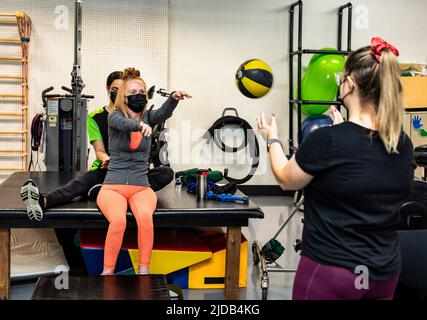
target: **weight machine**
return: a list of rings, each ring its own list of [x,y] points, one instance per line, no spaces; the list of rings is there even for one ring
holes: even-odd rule
[[[42,134],[44,126],[45,144],[45,163],[48,171],[86,171],[88,154],[86,117],[87,119],[87,101],[95,96],[82,94],[85,85],[81,76],[82,32],[82,0],[75,0],[74,50],[74,59],[73,68],[71,74],[71,88],[61,87],[68,94],[49,94],[55,87],[50,87],[42,92],[42,98],[44,110],[44,115],[36,115],[33,121],[32,130],[32,151],[37,151],[43,138]]]

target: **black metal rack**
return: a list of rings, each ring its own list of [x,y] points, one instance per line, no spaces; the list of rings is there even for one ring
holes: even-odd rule
[[[295,149],[293,132],[294,128],[293,124],[294,116],[294,106],[297,105],[298,135],[298,142],[300,142],[302,117],[302,104],[309,105],[335,105],[340,107],[340,103],[337,101],[324,101],[302,100],[302,92],[301,88],[302,76],[302,56],[305,54],[327,54],[347,55],[352,53],[351,49],[352,10],[353,6],[350,2],[338,8],[338,41],[337,50],[326,50],[304,49],[302,47],[302,33],[303,11],[303,1],[300,0],[290,5],[289,12],[289,151],[292,156]],[[343,24],[343,14],[345,9],[349,9],[348,10],[347,50],[342,50]],[[298,47],[297,51],[294,51],[294,20],[296,8],[298,8]],[[297,69],[297,100],[294,96],[294,57],[298,56]]]

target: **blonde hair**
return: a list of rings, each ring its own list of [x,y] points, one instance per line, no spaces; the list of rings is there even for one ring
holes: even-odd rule
[[[380,76],[381,88],[380,97],[377,114],[379,135],[383,141],[386,148],[389,153],[398,153],[397,148],[402,129],[403,115],[402,86],[400,80],[400,69],[397,59],[393,53],[385,49],[382,53],[382,59],[380,65]]]
[[[375,120],[379,135],[388,153],[398,153],[398,146],[403,124],[403,113],[402,88],[400,77],[400,70],[398,61],[396,57],[391,51],[384,49],[381,54],[380,62],[378,62],[371,52],[372,48],[369,46],[360,49],[351,54],[346,62],[345,69],[346,74],[350,75],[354,78],[359,90],[359,94],[362,104],[370,103],[374,106]]]
[[[140,71],[134,68],[126,68],[123,72],[123,74],[121,78],[123,81],[123,85],[119,88],[115,102],[114,107],[114,109],[119,109],[124,115],[124,116],[128,118],[129,116],[126,109],[125,99],[125,95],[128,82],[132,80],[136,80],[141,82],[143,84],[145,93],[147,87],[145,82],[140,76]],[[146,106],[143,111],[144,114],[146,110]]]

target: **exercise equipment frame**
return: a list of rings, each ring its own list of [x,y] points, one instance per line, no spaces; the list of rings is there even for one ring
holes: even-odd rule
[[[306,54],[323,54],[348,55],[352,53],[351,47],[352,33],[352,12],[353,6],[350,2],[338,8],[338,33],[337,50],[329,50],[303,49],[302,40],[303,10],[303,1],[301,0],[291,4],[289,10],[289,141],[289,154],[292,155],[296,149],[294,142],[294,106],[297,105],[297,125],[298,131],[297,138],[299,143],[301,139],[302,109],[302,105],[334,105],[340,108],[341,103],[337,101],[326,101],[302,100],[302,91],[301,87],[302,79],[302,56]],[[347,50],[342,50],[343,26],[343,14],[346,9],[348,10]],[[294,51],[294,24],[296,7],[298,10],[298,49]],[[294,96],[294,59],[297,55],[297,97]]]

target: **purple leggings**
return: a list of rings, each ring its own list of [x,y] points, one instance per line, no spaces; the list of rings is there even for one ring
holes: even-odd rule
[[[369,281],[369,289],[357,289],[355,285],[355,281],[357,274],[353,273],[349,270],[338,267],[320,264],[305,256],[301,256],[294,282],[293,289],[293,300],[359,300],[363,299],[380,300],[393,300],[395,289],[399,278],[399,274],[394,275],[391,279],[382,281]]]

